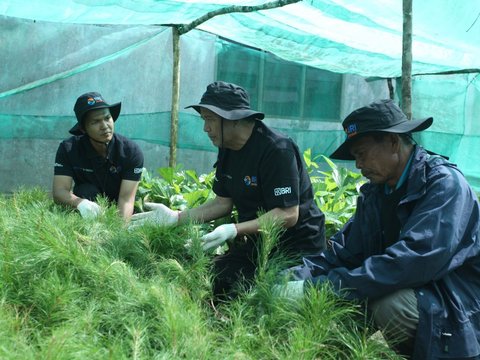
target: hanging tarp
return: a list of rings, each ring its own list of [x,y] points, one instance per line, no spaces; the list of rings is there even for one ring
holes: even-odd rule
[[[198,28],[243,44],[268,51],[286,60],[341,73],[352,73],[364,76],[397,77],[401,75],[402,0],[310,0],[287,5],[280,8],[250,13],[236,13],[219,16],[201,24]],[[0,15],[45,21],[68,23],[93,24],[152,25],[187,24],[207,13],[231,5],[253,6],[271,2],[266,0],[249,1],[219,0],[215,1],[201,0],[98,0],[94,1],[52,0],[3,0],[0,4]],[[480,2],[476,0],[417,0],[413,2],[413,74],[475,68],[480,68],[480,49],[478,45],[480,37]]]
[[[182,0],[76,0],[0,0],[0,151],[3,157],[0,180],[0,192],[21,185],[50,185],[55,148],[75,121],[72,108],[77,95],[87,91],[100,91],[110,102],[122,101],[122,113],[116,125],[119,132],[138,141],[146,153],[146,166],[151,170],[168,165],[168,156],[172,93],[172,25],[186,25],[209,12],[233,5],[260,6],[270,1]],[[377,99],[390,96],[385,77],[400,77],[402,12],[400,0],[311,0],[263,11],[222,15],[209,20],[180,38],[181,66],[178,142],[179,163],[199,171],[211,171],[217,150],[202,133],[202,123],[195,111],[183,108],[198,101],[207,84],[215,80],[233,81],[244,86],[251,95],[252,107],[267,113],[265,122],[295,139],[303,151],[310,147],[315,155],[328,155],[344,139],[340,120],[355,108]],[[480,67],[479,39],[480,35],[480,0],[413,0],[413,74],[468,70],[459,74],[413,76],[413,117],[434,116],[434,125],[416,139],[433,151],[446,155],[456,162],[476,189],[480,189],[480,119],[480,75],[474,70]],[[398,101],[398,86],[394,95]]]

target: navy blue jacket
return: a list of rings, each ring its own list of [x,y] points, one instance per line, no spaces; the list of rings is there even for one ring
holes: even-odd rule
[[[457,167],[438,156],[432,156],[417,145],[408,179],[407,192],[398,205],[397,212],[401,225],[399,240],[383,252],[380,209],[380,194],[384,186],[368,183],[362,186],[355,214],[339,232],[332,237],[330,248],[320,255],[304,258],[304,273],[313,282],[329,280],[334,288],[348,298],[360,300],[379,298],[404,288],[414,288],[418,302],[419,318],[413,359],[419,360],[472,357],[480,354],[480,215],[478,199]]]

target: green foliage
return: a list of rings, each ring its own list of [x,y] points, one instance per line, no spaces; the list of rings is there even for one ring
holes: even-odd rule
[[[304,299],[294,302],[283,300],[272,295],[270,289],[283,263],[280,257],[274,261],[261,257],[254,287],[246,287],[237,299],[216,308],[211,305],[211,273],[212,255],[201,251],[198,226],[190,224],[173,229],[160,229],[146,225],[130,231],[126,229],[115,208],[102,200],[103,213],[97,219],[85,220],[78,213],[53,204],[46,192],[35,189],[18,191],[11,197],[0,197],[0,358],[5,359],[289,359],[395,359],[393,353],[380,341],[358,328],[354,316],[359,310],[355,305],[340,300],[327,288],[311,289]],[[263,226],[267,245],[263,250],[267,255],[279,234],[275,224],[267,221]],[[191,239],[191,246],[185,247],[187,239]]]
[[[338,166],[328,158],[322,155],[312,158],[311,150],[307,149],[303,155],[307,170],[311,180],[316,204],[326,216],[326,234],[328,238],[341,228],[354,213],[360,186],[364,183],[361,174]],[[139,186],[136,208],[142,210],[143,201],[162,203],[171,208],[182,210],[198,206],[213,198],[214,194],[211,189],[215,173],[199,175],[193,170],[182,170],[178,168],[159,168],[159,177],[153,177],[148,173],[144,173]],[[215,226],[225,222],[225,218],[215,222]],[[327,169],[320,170],[321,165],[327,164]],[[236,218],[235,210],[231,217]]]
[[[138,188],[135,204],[136,211],[143,211],[143,203],[148,202],[161,203],[172,209],[181,210],[197,207],[214,198],[215,194],[212,190],[213,183],[215,176],[215,172],[199,175],[193,170],[183,170],[179,167],[174,168],[168,167],[157,169],[159,176],[155,177],[151,176],[148,172],[144,172]],[[207,231],[211,231],[216,226],[234,221],[237,217],[237,212],[235,208],[231,215],[223,218],[217,219],[204,226]]]
[[[137,192],[139,200],[135,203],[138,209],[143,209],[142,205],[144,201],[161,203],[173,209],[183,210],[187,208],[192,208],[202,204],[215,196],[211,190],[214,177],[214,172],[207,174],[198,175],[194,170],[182,170],[178,168],[165,167],[158,169],[158,177],[152,177],[148,172],[144,172]]]
[[[356,202],[360,187],[364,182],[361,174],[338,166],[328,158],[322,155],[312,159],[310,150],[304,151],[304,158],[306,165],[313,187],[315,201],[326,217],[326,234],[328,238],[341,228],[355,212]],[[320,158],[328,165],[329,170],[319,171],[319,164],[315,161]]]

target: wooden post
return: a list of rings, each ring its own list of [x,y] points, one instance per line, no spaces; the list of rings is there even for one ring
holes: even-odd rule
[[[403,0],[403,26],[402,49],[402,93],[401,106],[403,111],[410,120],[412,117],[412,97],[411,93],[412,89],[411,83],[412,65],[412,0]]]
[[[387,78],[387,85],[389,93],[389,99],[393,100],[394,98],[394,89],[392,81],[392,78]]]
[[[172,26],[173,67],[172,94],[171,116],[170,137],[170,148],[169,167],[175,167],[176,165],[178,128],[179,108],[180,80],[180,36],[186,33],[211,18],[220,15],[235,12],[251,12],[271,9],[284,6],[298,2],[302,0],[277,0],[257,6],[230,6],[207,13],[189,24],[183,25]]]
[[[176,165],[177,143],[178,129],[179,97],[180,91],[180,34],[177,28],[174,26],[172,29],[173,60],[172,96],[171,115],[170,140],[169,167],[175,167]]]

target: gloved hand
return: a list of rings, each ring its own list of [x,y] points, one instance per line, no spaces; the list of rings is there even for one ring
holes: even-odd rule
[[[237,229],[235,224],[223,224],[214,229],[213,231],[205,235],[204,235],[199,239],[203,241],[202,250],[209,250],[217,247],[229,240],[235,238],[237,234]]]
[[[300,280],[296,281],[289,281],[285,284],[277,284],[273,286],[272,290],[273,296],[285,298],[292,300],[296,300],[301,299],[304,295],[304,280]]]
[[[152,210],[147,212],[135,214],[131,216],[131,223],[130,227],[140,226],[147,222],[161,226],[174,226],[178,224],[179,215],[179,211],[169,209],[168,207],[162,204],[154,203],[150,203],[145,203],[145,208]]]
[[[96,203],[86,199],[84,199],[76,206],[79,211],[82,218],[94,218],[99,215],[101,211],[101,207]]]

